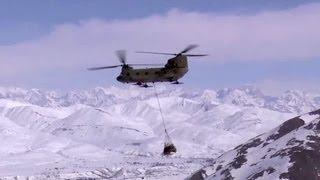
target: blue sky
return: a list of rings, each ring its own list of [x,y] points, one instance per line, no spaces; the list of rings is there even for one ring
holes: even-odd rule
[[[174,52],[184,48],[188,43],[197,43],[201,46],[194,52],[211,54],[203,59],[190,59],[190,73],[183,79],[185,87],[200,88],[218,88],[240,86],[246,84],[252,84],[274,92],[286,89],[296,89],[316,91],[319,89],[320,71],[319,53],[315,52],[320,42],[319,31],[315,20],[319,15],[320,5],[313,1],[292,0],[288,1],[270,0],[248,0],[244,1],[218,0],[162,1],[134,0],[115,1],[93,0],[89,1],[79,0],[18,1],[12,0],[1,0],[0,5],[0,70],[0,85],[33,88],[66,90],[75,89],[86,89],[98,86],[107,86],[119,83],[114,80],[119,70],[88,72],[83,69],[88,66],[116,64],[117,61],[113,54],[115,49],[124,48],[129,51],[128,58],[130,62],[165,62],[168,57],[162,56],[138,55],[132,54],[134,50],[170,51]]]

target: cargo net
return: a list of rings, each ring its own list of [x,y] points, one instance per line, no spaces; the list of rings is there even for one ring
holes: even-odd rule
[[[153,85],[155,92],[158,104],[159,109],[161,116],[164,129],[165,134],[164,143],[163,155],[171,155],[177,152],[177,150],[172,141],[167,131],[167,129],[165,123],[163,114],[160,103],[159,97],[154,83],[153,84]]]

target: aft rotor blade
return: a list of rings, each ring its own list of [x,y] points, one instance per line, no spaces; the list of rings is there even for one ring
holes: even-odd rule
[[[187,52],[199,46],[195,44],[193,44],[188,46],[184,49],[184,50],[179,53],[180,54],[186,53]]]
[[[130,66],[163,66],[166,64],[127,64]]]
[[[208,54],[184,54],[185,56],[192,57],[199,57],[208,56]]]
[[[155,54],[168,55],[175,55],[175,56],[178,54],[172,53],[168,53],[156,52],[152,52],[142,51],[138,51],[135,53],[140,53],[151,54]]]
[[[88,70],[98,70],[107,69],[120,67],[123,65],[117,65],[113,66],[108,66],[100,67],[96,67],[88,68]]]
[[[117,52],[116,50],[117,57],[118,55],[119,60],[122,64],[126,64],[126,51],[124,50],[118,50]]]

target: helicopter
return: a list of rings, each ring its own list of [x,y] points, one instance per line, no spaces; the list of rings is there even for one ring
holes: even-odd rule
[[[207,56],[207,54],[185,54],[195,48],[199,46],[193,44],[186,47],[185,49],[178,53],[171,53],[153,52],[139,51],[135,53],[139,53],[157,54],[164,55],[173,55],[174,57],[169,59],[166,64],[127,64],[126,51],[122,50],[115,51],[118,57],[121,64],[119,65],[108,66],[88,68],[90,71],[122,67],[121,68],[121,72],[119,76],[116,77],[117,81],[124,83],[133,83],[136,85],[143,87],[152,87],[148,85],[148,83],[163,82],[170,82],[173,84],[183,84],[177,80],[181,79],[188,71],[188,62],[187,57],[196,57]],[[142,68],[136,69],[132,66],[161,66],[163,67],[147,68]]]

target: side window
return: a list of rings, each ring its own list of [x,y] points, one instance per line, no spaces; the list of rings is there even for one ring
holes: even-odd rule
[[[141,74],[138,72],[135,74],[139,76]]]

